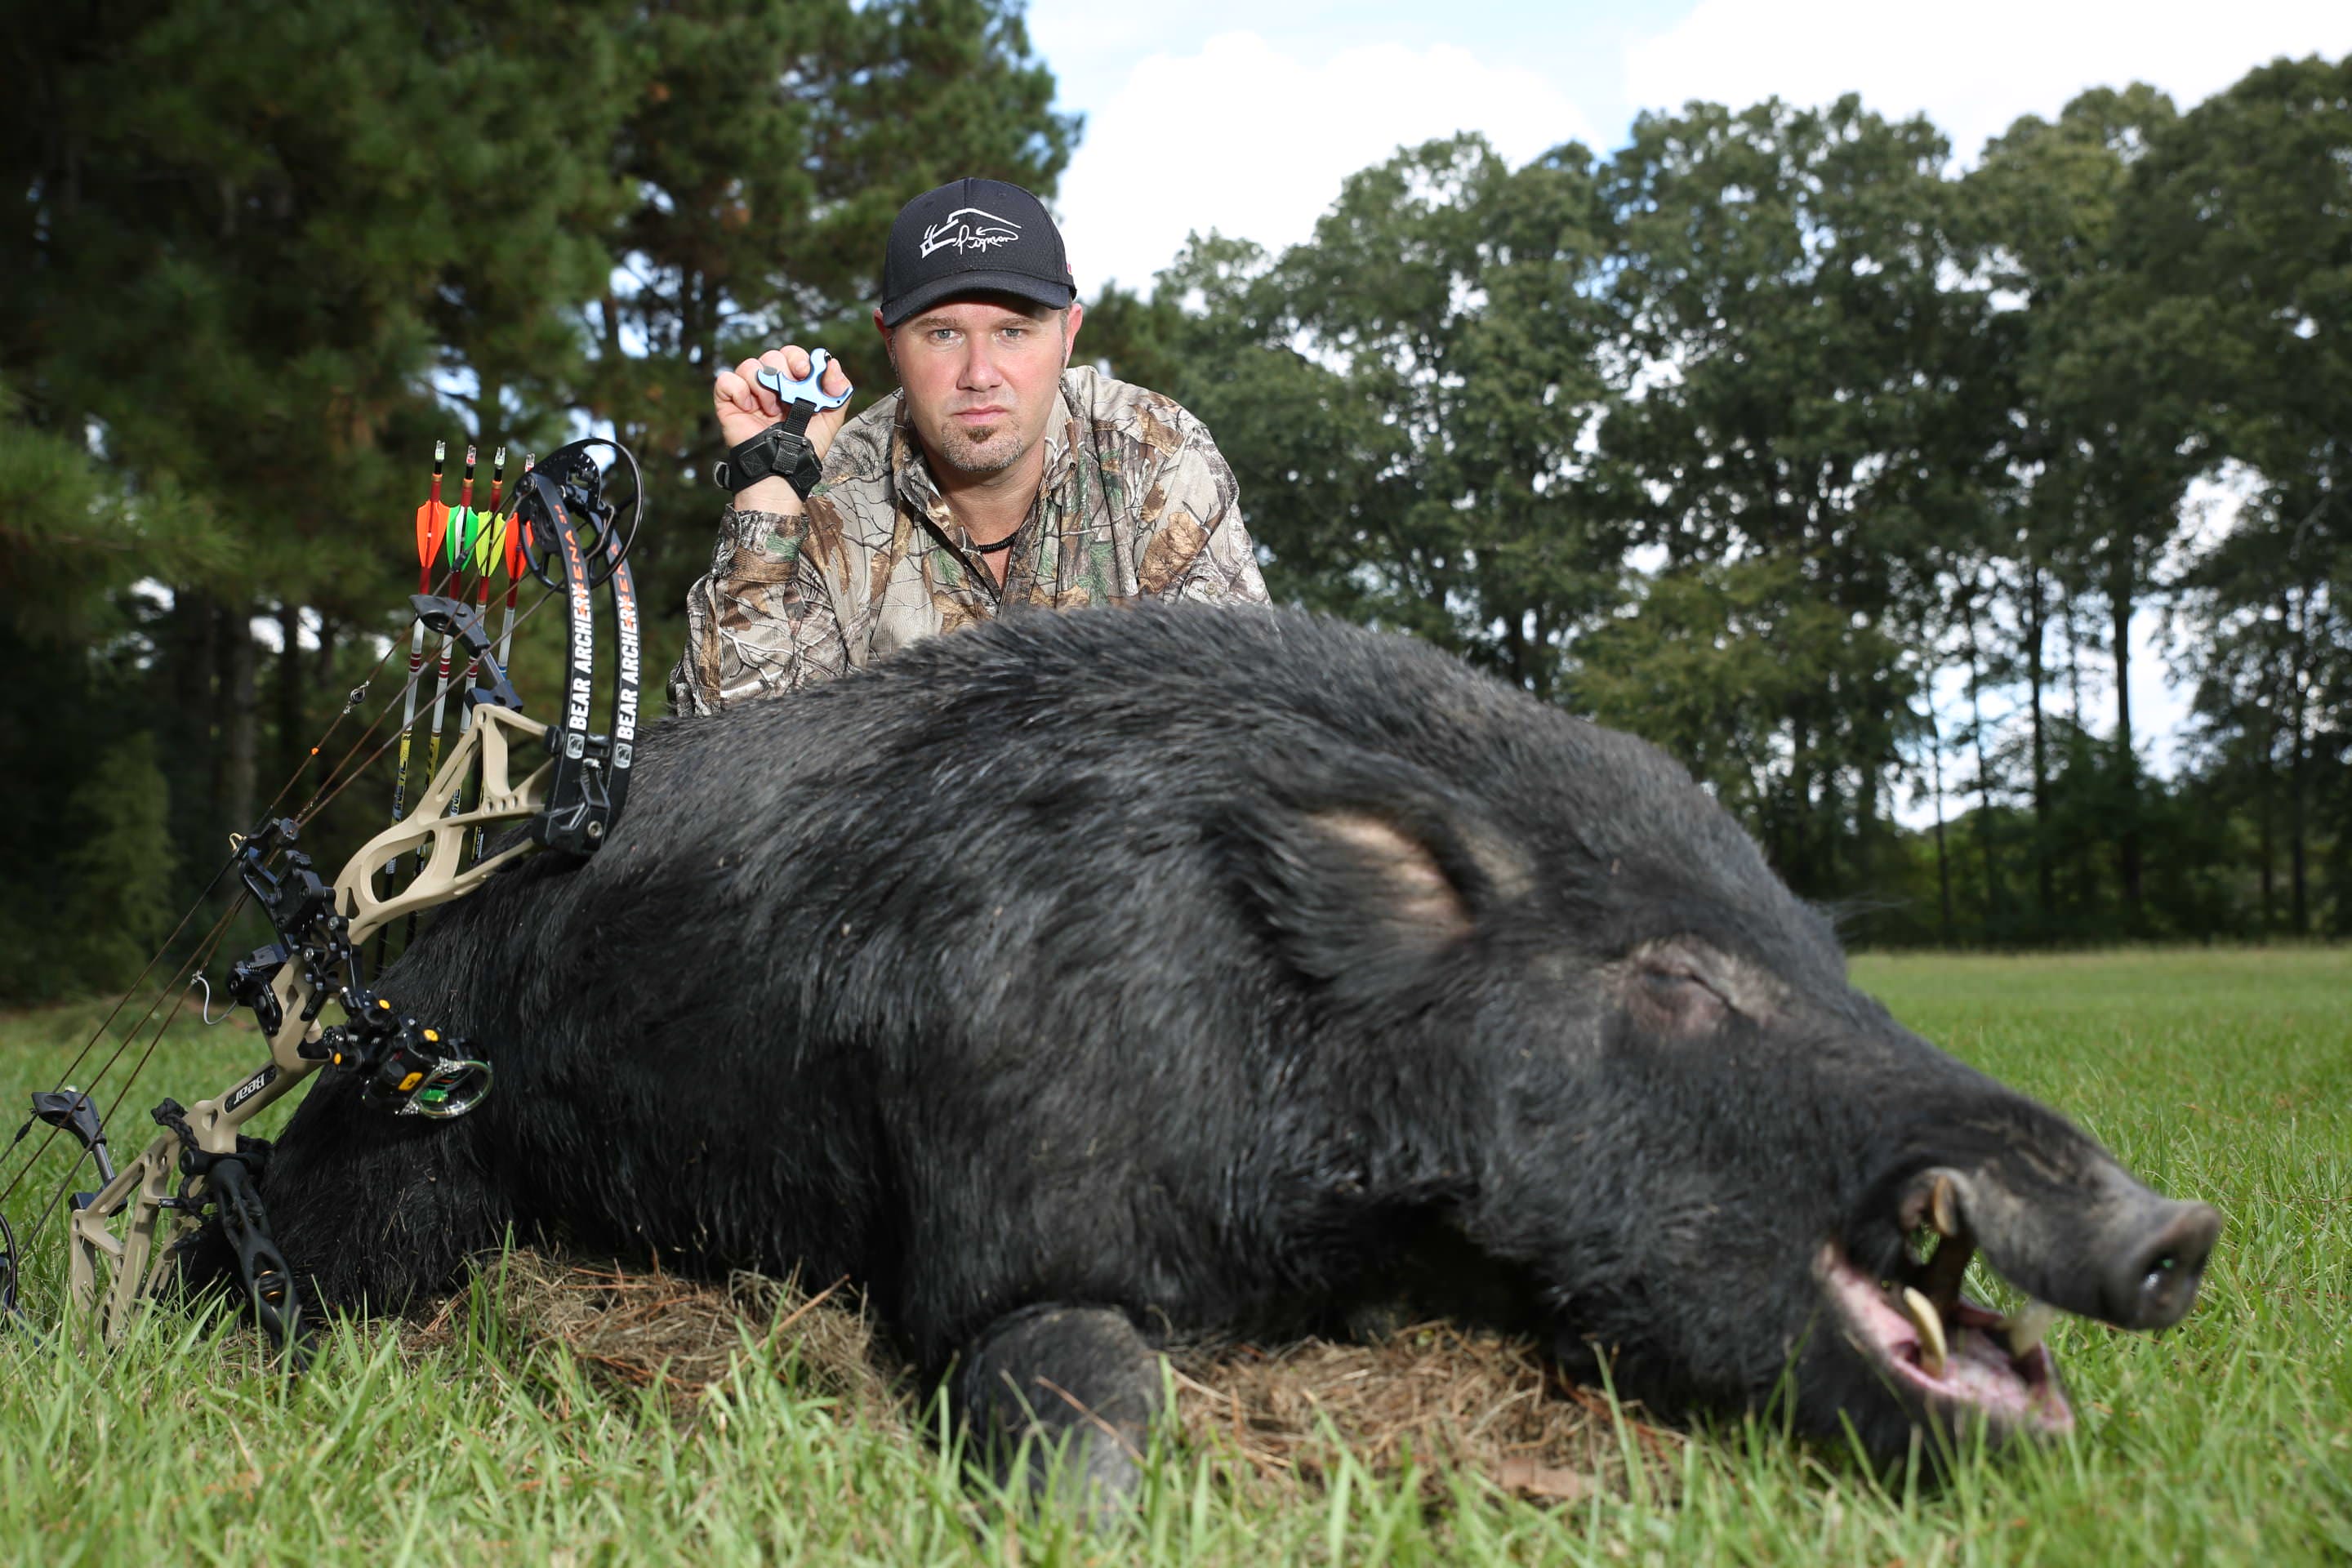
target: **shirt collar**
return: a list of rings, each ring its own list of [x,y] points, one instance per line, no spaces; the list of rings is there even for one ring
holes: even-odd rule
[[[927,517],[944,529],[951,522],[951,513],[912,431],[910,418],[903,395],[893,423],[890,438],[890,468],[895,488],[902,500],[917,513]]]

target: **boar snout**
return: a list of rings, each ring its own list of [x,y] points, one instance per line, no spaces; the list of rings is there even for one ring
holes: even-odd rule
[[[2126,1329],[2161,1329],[2178,1322],[2194,1304],[2204,1268],[2221,1227],[2221,1215],[2207,1204],[2165,1200],[2142,1189],[2143,1203],[2111,1227],[2098,1284],[2104,1309],[2098,1315]]]
[[[2031,1197],[2005,1180],[1999,1165],[1973,1173],[1937,1172],[1923,1191],[1931,1195],[1948,1191],[1960,1212],[1959,1226],[2002,1276],[2035,1298],[2074,1313],[2133,1330],[2160,1330],[2179,1321],[2194,1304],[2203,1272],[2222,1227],[2222,1216],[2208,1204],[2165,1199],[2105,1162],[2096,1168],[2088,1202],[2079,1191],[2063,1195],[2034,1184]],[[1949,1231],[1945,1216],[1935,1215],[1935,1229]]]

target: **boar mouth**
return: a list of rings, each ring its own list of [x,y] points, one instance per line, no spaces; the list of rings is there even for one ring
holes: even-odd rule
[[[1953,1426],[1971,1416],[1981,1418],[1994,1436],[2060,1436],[2072,1431],[2075,1418],[2058,1378],[2054,1358],[2041,1339],[2056,1310],[2032,1300],[2007,1317],[1960,1294],[1959,1280],[1976,1247],[1963,1231],[1947,1237],[1932,1258],[1924,1263],[1905,1252],[1892,1277],[1881,1281],[1859,1268],[1835,1241],[1825,1245],[1816,1260],[1815,1274],[1836,1311],[1846,1340],[1900,1393]]]
[[[2166,1199],[2133,1182],[2094,1145],[2079,1162],[2075,1179],[2063,1186],[2052,1180],[2047,1162],[2031,1165],[2030,1198],[1992,1169],[1908,1168],[1872,1191],[1845,1231],[1818,1252],[1813,1268],[1845,1339],[1906,1406],[1948,1428],[1980,1416],[1995,1437],[2063,1436],[2075,1422],[2042,1336],[2062,1309],[2131,1329],[2161,1330],[2189,1312],[2223,1221],[2210,1205]],[[2009,1279],[2026,1286],[2027,1305],[2007,1318],[1961,1296],[1961,1280],[1980,1243]],[[1922,1258],[1903,1243],[1905,1237],[1937,1238],[1933,1255]]]
[[[1996,1435],[2063,1436],[2073,1429],[2074,1416],[2058,1379],[2054,1358],[2040,1338],[2053,1310],[2032,1302],[2008,1318],[1958,1293],[1956,1278],[1972,1247],[1957,1238],[1947,1242],[1928,1265],[1909,1259],[1903,1277],[1880,1282],[1858,1268],[1834,1242],[1824,1247],[1815,1268],[1822,1287],[1835,1307],[1847,1340],[1899,1390],[1944,1417],[1980,1415]],[[1939,1271],[1952,1274],[1951,1289],[1929,1294]],[[1958,1265],[1936,1266],[1958,1253]]]

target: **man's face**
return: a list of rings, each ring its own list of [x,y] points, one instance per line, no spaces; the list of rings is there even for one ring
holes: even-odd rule
[[[1074,302],[1066,312],[1000,296],[942,302],[885,331],[913,426],[933,460],[973,477],[1001,472],[1019,463],[1040,442],[1056,409],[1060,377],[1082,318],[1083,307]]]

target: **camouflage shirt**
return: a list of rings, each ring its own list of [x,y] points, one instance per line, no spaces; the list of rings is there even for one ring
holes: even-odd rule
[[[914,641],[1024,606],[1059,608],[1152,598],[1263,605],[1267,597],[1229,468],[1199,420],[1167,397],[1080,367],[1062,375],[1063,418],[1049,426],[1041,490],[1013,540],[1001,589],[938,488],[893,393],[840,430],[802,517],[730,510],[723,520],[711,569],[688,594],[688,647],[670,679],[671,703],[680,712],[708,712],[752,696],[797,689],[859,668]]]

